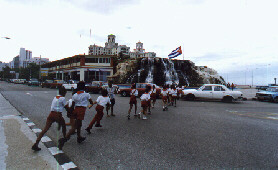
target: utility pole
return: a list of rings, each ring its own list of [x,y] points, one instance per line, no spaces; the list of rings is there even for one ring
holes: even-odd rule
[[[276,79],[278,78],[274,78],[275,84],[276,86]]]
[[[41,79],[41,56],[40,54],[39,65],[39,81],[43,81]]]

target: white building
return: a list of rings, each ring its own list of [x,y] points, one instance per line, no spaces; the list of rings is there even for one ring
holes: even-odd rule
[[[118,45],[115,41],[116,36],[112,34],[111,34],[109,35],[108,36],[108,40],[105,44],[105,47],[98,46],[94,44],[89,46],[89,50],[88,54],[91,55],[119,55],[121,51],[124,54],[129,55],[130,49],[130,47],[128,47],[125,45]]]
[[[9,63],[4,63],[0,61],[0,71],[3,71],[3,67],[4,68],[7,66],[9,66]]]
[[[26,50],[24,49],[26,48],[20,48],[19,61],[19,67],[21,67],[26,68],[31,61],[32,59],[32,51]]]
[[[35,57],[31,59],[30,62],[31,63],[37,63],[35,64],[40,65],[50,62],[49,59],[50,58],[45,58]]]
[[[153,58],[156,57],[156,53],[154,52],[145,52],[145,49],[143,47],[143,43],[139,41],[140,42],[136,43],[136,50],[135,48],[133,52],[130,52],[130,57],[132,58],[147,57]]]

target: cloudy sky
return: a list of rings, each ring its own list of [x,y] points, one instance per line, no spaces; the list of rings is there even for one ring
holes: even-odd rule
[[[156,52],[158,57],[166,57],[171,51],[179,46],[183,47],[184,58],[192,61],[197,65],[205,65],[214,69],[228,81],[240,84],[253,84],[261,84],[274,83],[274,77],[278,77],[278,24],[277,20],[278,12],[278,0],[39,0],[0,0],[0,19],[1,23],[0,32],[1,37],[9,36],[10,40],[0,38],[0,61],[8,62],[19,53],[19,48],[23,47],[33,52],[33,57],[41,56],[55,60],[79,54],[88,53],[88,45],[95,44],[104,46],[108,34],[115,34],[117,43],[129,45],[133,50],[137,41],[143,42],[145,50]],[[93,33],[90,37],[90,28]]]

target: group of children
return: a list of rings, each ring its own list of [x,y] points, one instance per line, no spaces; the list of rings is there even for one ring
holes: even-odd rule
[[[138,91],[135,84],[133,84],[131,88],[130,97],[130,103],[129,101],[130,107],[128,113],[128,119],[130,119],[130,114],[134,104],[135,106],[135,112],[134,116],[139,118],[140,119],[146,120],[147,118],[146,116],[148,111],[148,114],[151,114],[151,109],[150,111],[151,106],[153,109],[156,102],[157,95],[158,95],[156,91],[156,87],[154,84],[151,88],[151,86],[147,86],[147,88],[145,90],[144,94],[142,94],[140,98],[141,102],[142,111],[137,116],[137,102],[136,98],[138,95]],[[168,110],[168,105],[175,106],[176,108],[176,101],[178,97],[178,91],[175,85],[170,85],[172,86],[166,85],[165,85],[161,91],[159,95],[162,97],[163,107],[163,111]]]
[[[85,130],[90,134],[90,131],[94,125],[97,127],[102,127],[100,122],[104,114],[103,111],[106,106],[107,116],[109,117],[108,111],[111,110],[111,116],[115,116],[113,112],[113,107],[115,103],[115,98],[114,93],[115,89],[110,81],[107,89],[102,90],[102,95],[98,97],[96,101],[92,101],[90,94],[85,92],[85,82],[79,82],[77,87],[78,91],[73,92],[72,100],[71,98],[67,103],[65,97],[67,92],[65,88],[59,88],[59,94],[53,100],[51,106],[51,111],[47,119],[45,127],[42,131],[38,136],[36,141],[32,148],[35,152],[41,150],[38,146],[41,139],[44,135],[49,129],[54,122],[58,122],[58,129],[62,128],[63,138],[59,139],[58,148],[61,150],[66,142],[70,139],[71,135],[77,133],[77,142],[79,143],[83,142],[86,138],[81,136],[81,129],[87,107],[90,109],[93,105],[98,104],[95,108],[96,114],[88,126]],[[129,100],[130,107],[128,111],[128,119],[130,119],[130,114],[134,104],[135,106],[135,112],[134,116],[139,117],[137,118],[145,120],[147,119],[146,115],[151,113],[151,107],[153,108],[156,102],[157,95],[156,86],[149,86],[145,89],[145,93],[141,95],[140,99],[142,108],[141,112],[137,116],[137,101],[138,91],[135,84],[131,86],[130,98],[130,102]],[[163,103],[163,111],[168,110],[168,105],[176,105],[176,100],[178,95],[178,91],[174,84],[170,87],[165,85],[161,91],[160,95],[161,95]],[[68,124],[66,124],[62,114],[63,109],[66,109],[67,113],[67,117],[71,120]],[[66,125],[71,125],[71,129],[66,134]]]
[[[91,108],[95,104],[97,104],[96,108],[95,108],[97,112],[93,119],[90,123],[86,130],[89,134],[91,128],[95,123],[95,127],[102,127],[100,123],[104,113],[103,112],[105,106],[107,109],[107,116],[109,107],[113,108],[112,101],[115,105],[115,100],[113,101],[114,98],[109,97],[108,91],[110,90],[110,93],[113,93],[111,89],[113,84],[109,85],[108,90],[102,90],[102,95],[98,97],[96,101],[92,101],[90,94],[85,92],[85,82],[79,82],[77,87],[78,91],[74,92],[72,98],[67,103],[65,97],[67,92],[65,88],[59,88],[59,94],[53,99],[51,107],[51,111],[47,119],[45,127],[39,135],[35,143],[32,147],[33,151],[38,151],[42,149],[38,147],[39,143],[44,134],[48,131],[52,124],[52,123],[56,122],[58,123],[58,127],[62,127],[63,137],[59,141],[58,148],[61,150],[66,142],[67,142],[74,133],[77,133],[77,142],[79,143],[83,142],[86,138],[81,136],[81,129],[87,107]],[[67,117],[69,117],[70,121],[69,125],[71,125],[71,129],[66,134],[66,124],[62,114],[63,109],[66,109],[67,113]],[[115,116],[111,110],[111,116]]]

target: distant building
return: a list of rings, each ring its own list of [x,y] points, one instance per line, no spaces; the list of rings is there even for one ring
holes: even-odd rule
[[[30,63],[37,63],[35,64],[40,65],[50,62],[49,59],[50,58],[45,58],[35,57],[31,59]]]
[[[0,61],[0,71],[3,71],[3,67],[4,68],[7,66],[9,66],[9,63],[5,63]]]
[[[136,43],[136,50],[135,48],[133,52],[130,52],[130,57],[133,58],[148,57],[152,58],[156,57],[156,53],[152,52],[145,52],[145,49],[143,47],[143,43],[139,41],[140,42]]]
[[[26,50],[24,49],[26,48],[20,48],[19,59],[19,67],[27,68],[25,67],[27,67],[30,62],[31,64],[32,56],[32,51]]]
[[[130,49],[130,47],[128,47],[125,45],[117,45],[119,44],[115,42],[116,36],[112,34],[108,35],[108,40],[105,44],[105,47],[99,46],[94,44],[89,46],[89,50],[88,54],[91,55],[119,55],[122,51],[122,54],[129,55]]]
[[[14,57],[12,61],[10,62],[9,63],[9,67],[13,69],[14,68],[19,68],[20,66],[20,64],[19,55],[15,57]]]

